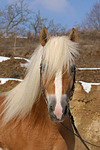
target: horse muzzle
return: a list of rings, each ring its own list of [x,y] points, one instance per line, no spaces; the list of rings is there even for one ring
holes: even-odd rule
[[[59,102],[58,103],[55,95],[49,95],[48,98],[48,110],[50,117],[51,120],[55,122],[63,122],[65,119],[68,113],[69,107],[69,105],[67,95],[62,95],[62,96]]]

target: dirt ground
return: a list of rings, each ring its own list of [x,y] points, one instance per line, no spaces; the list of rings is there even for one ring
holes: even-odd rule
[[[83,139],[93,144],[98,145],[100,146],[100,86],[96,86],[94,85],[89,93],[86,93],[80,83],[76,83],[75,88],[74,96],[73,97],[70,108],[73,115],[75,119],[75,123]],[[19,63],[26,63],[26,61],[24,60],[17,60],[13,59],[13,56],[17,56],[26,58],[30,59],[31,55],[37,46],[39,42],[39,41],[35,42],[31,40],[27,39],[17,39],[17,41],[16,50],[14,47],[14,39],[9,39],[1,38],[0,41],[0,56],[7,56],[11,57],[11,59],[4,62],[0,63],[0,78],[15,78],[22,79],[25,77],[25,73],[26,69],[21,67]],[[100,48],[99,50],[100,44],[100,33],[79,33],[78,35],[79,47],[79,51],[80,55],[75,59],[77,68],[96,68],[100,67]],[[96,83],[100,83],[100,70],[85,71],[81,71],[77,69],[76,74],[76,80],[79,81],[91,82]],[[0,92],[9,90],[19,83],[18,81],[8,81],[8,82],[2,85],[0,85]],[[84,146],[81,143],[76,136],[76,146],[75,150],[85,150]],[[100,148],[97,148],[93,146],[88,145],[91,150],[99,150]]]

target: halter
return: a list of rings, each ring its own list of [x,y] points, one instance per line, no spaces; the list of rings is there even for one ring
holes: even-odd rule
[[[45,94],[45,90],[44,90],[43,81],[42,81],[42,74],[44,70],[43,65],[42,65],[42,61],[40,65],[40,86],[41,86],[41,92],[42,92],[43,97],[47,105],[48,105],[48,102]],[[72,93],[71,94],[70,97],[68,99],[66,99],[66,102],[67,102],[67,114],[69,114],[69,112],[70,110],[69,110],[69,104],[70,104],[70,102],[72,100],[72,97],[74,92],[74,87],[75,87],[74,84],[75,83],[75,76],[74,76],[74,82],[73,82],[72,90],[71,90]],[[69,99],[69,100],[68,100]]]
[[[41,61],[40,68],[40,81],[41,91],[44,99],[46,103],[47,104],[48,104],[47,97],[46,99],[45,91],[43,85],[42,79],[43,67],[42,63]]]
[[[67,114],[69,115],[71,123],[76,133],[75,135],[79,138],[84,145],[87,150],[90,150],[83,139],[82,138],[79,133],[75,125],[73,116],[72,115],[70,111],[69,105],[71,100],[72,100],[72,98],[74,91],[75,86],[74,85],[75,81],[76,67],[74,68],[74,72],[73,85],[71,90],[71,94],[69,98],[69,102],[67,98],[66,100],[67,104]],[[40,68],[40,81],[41,91],[44,99],[47,105],[48,105],[48,102],[46,97],[44,88],[42,80],[42,74],[44,70],[42,63],[41,61]],[[64,128],[69,130],[62,122],[61,124]]]

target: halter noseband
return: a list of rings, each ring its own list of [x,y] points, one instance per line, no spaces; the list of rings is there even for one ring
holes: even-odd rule
[[[47,98],[46,97],[44,88],[42,78],[42,74],[44,70],[42,62],[41,61],[40,68],[40,81],[41,91],[44,99],[46,103],[47,105],[48,103]],[[71,102],[74,91],[75,85],[74,87],[75,79],[76,68],[74,68],[74,72],[73,85],[71,90],[71,94],[69,98],[66,99],[67,105],[67,113],[68,115],[70,111],[69,108],[70,100]]]

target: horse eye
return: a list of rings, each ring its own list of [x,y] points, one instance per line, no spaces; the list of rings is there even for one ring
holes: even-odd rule
[[[74,65],[73,65],[70,70],[71,75],[72,74],[75,74],[76,70],[76,66]]]

